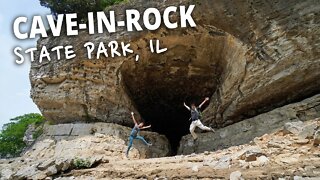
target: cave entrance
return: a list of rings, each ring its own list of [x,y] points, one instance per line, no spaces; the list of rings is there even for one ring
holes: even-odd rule
[[[204,97],[210,97],[214,91],[214,86],[212,82],[212,78],[206,77],[183,78],[183,76],[176,77],[169,81],[164,81],[167,77],[159,78],[160,80],[153,76],[158,73],[150,74],[146,78],[134,79],[136,78],[126,76],[126,81],[127,89],[136,107],[145,123],[152,125],[152,130],[165,135],[168,139],[170,143],[172,151],[172,155],[176,154],[181,137],[189,133],[189,127],[191,122],[189,121],[190,115],[189,111],[183,106],[184,100],[188,105],[192,102],[200,104]],[[206,107],[205,105],[202,110]]]
[[[152,131],[166,135],[171,145],[172,151],[172,155],[176,154],[181,137],[189,133],[189,127],[191,122],[189,121],[190,113],[183,105],[184,100],[188,104],[192,102],[199,103],[206,97],[211,97],[216,89],[218,79],[221,70],[218,62],[220,53],[217,53],[218,48],[214,48],[206,47],[209,43],[195,47],[191,44],[196,44],[198,41],[197,37],[193,37],[194,43],[189,43],[190,45],[184,45],[186,42],[174,42],[175,46],[170,48],[170,52],[163,54],[144,54],[137,63],[131,60],[123,62],[121,69],[121,73],[123,82],[129,96],[146,124],[152,124]]]

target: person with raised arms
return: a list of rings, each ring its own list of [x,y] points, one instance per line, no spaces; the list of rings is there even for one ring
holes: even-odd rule
[[[201,116],[200,111],[197,109],[200,109],[209,99],[207,96],[204,101],[197,107],[196,106],[194,103],[191,103],[191,109],[189,106],[188,107],[184,101],[184,106],[191,112],[191,116],[190,120],[192,121],[189,128],[190,132],[193,137],[194,140],[198,139],[197,138],[197,136],[195,132],[194,131],[196,127],[198,127],[203,130],[215,132],[213,128],[205,126],[204,126],[200,120]]]
[[[145,127],[143,122],[139,123],[137,121],[134,116],[134,114],[135,113],[131,112],[131,116],[134,123],[134,126],[130,134],[128,147],[126,152],[126,156],[128,159],[128,154],[132,146],[133,142],[134,139],[138,139],[142,141],[145,144],[149,146],[153,145],[152,144],[147,142],[143,137],[139,135],[140,130],[148,128],[152,127],[150,126],[152,125],[146,126]]]

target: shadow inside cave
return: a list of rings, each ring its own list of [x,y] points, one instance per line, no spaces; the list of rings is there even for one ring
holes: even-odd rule
[[[164,47],[168,47],[168,51],[162,54],[156,54],[146,50],[140,54],[139,61],[133,61],[129,59],[123,62],[120,70],[122,82],[125,90],[135,108],[139,113],[145,122],[152,125],[152,130],[162,134],[166,135],[170,142],[172,149],[172,154],[175,154],[178,148],[181,137],[189,133],[190,119],[190,113],[183,105],[184,100],[189,104],[193,101],[200,104],[204,97],[211,97],[220,85],[221,80],[225,78],[222,73],[224,69],[229,68],[228,63],[230,59],[237,60],[238,56],[238,52],[242,47],[235,38],[226,33],[222,32],[217,34],[212,34],[212,29],[205,27],[200,27],[195,31],[186,32],[183,36],[172,31],[167,31],[165,36],[159,38]],[[149,44],[140,38],[139,46],[143,47]]]
[[[172,151],[171,155],[176,155],[181,137],[189,133],[189,127],[191,122],[189,121],[190,113],[183,105],[184,101],[188,104],[193,103],[200,104],[205,97],[211,97],[216,88],[216,80],[217,72],[210,65],[208,60],[207,64],[196,68],[196,72],[191,72],[195,69],[191,68],[189,63],[182,63],[174,73],[170,73],[172,66],[172,60],[168,59],[166,64],[160,67],[141,63],[136,65],[129,64],[124,64],[122,68],[122,76],[125,88],[136,109],[139,113],[146,124],[152,124],[152,131],[153,131],[166,135],[170,143]],[[206,107],[209,103],[206,103],[202,110]]]

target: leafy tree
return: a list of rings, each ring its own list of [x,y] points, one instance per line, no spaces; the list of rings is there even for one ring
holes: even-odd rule
[[[77,13],[79,19],[84,19],[87,17],[87,13],[90,12],[94,12],[103,10],[106,7],[123,1],[125,0],[40,0],[40,5],[50,9],[52,14],[56,16],[59,14],[73,13]]]
[[[34,113],[29,113],[31,114],[27,114],[10,119],[11,122],[4,125],[1,132],[0,133],[0,157],[4,157],[7,155],[16,156],[20,154],[23,149],[26,145],[23,141],[24,134],[29,124],[33,124],[33,123],[37,126],[44,122],[44,118],[40,114]]]

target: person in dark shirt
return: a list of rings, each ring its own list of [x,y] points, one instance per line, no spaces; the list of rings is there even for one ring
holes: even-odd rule
[[[149,146],[153,145],[152,144],[147,142],[143,137],[139,135],[140,130],[143,129],[150,128],[151,126],[152,125],[146,126],[145,127],[143,122],[142,122],[138,124],[138,123],[135,118],[133,112],[131,112],[131,115],[135,125],[134,126],[130,134],[128,147],[126,152],[126,156],[128,159],[128,154],[130,150],[131,146],[132,148],[133,141],[134,139],[138,139],[142,141],[145,144]]]
[[[209,99],[207,96],[204,101],[197,107],[196,106],[193,102],[191,105],[191,108],[186,105],[186,103],[184,103],[184,105],[191,113],[191,118],[190,118],[192,122],[191,122],[189,130],[195,141],[197,138],[197,136],[195,132],[194,131],[196,127],[198,127],[203,130],[215,132],[211,127],[204,126],[200,120],[200,111],[197,109],[200,109]]]

